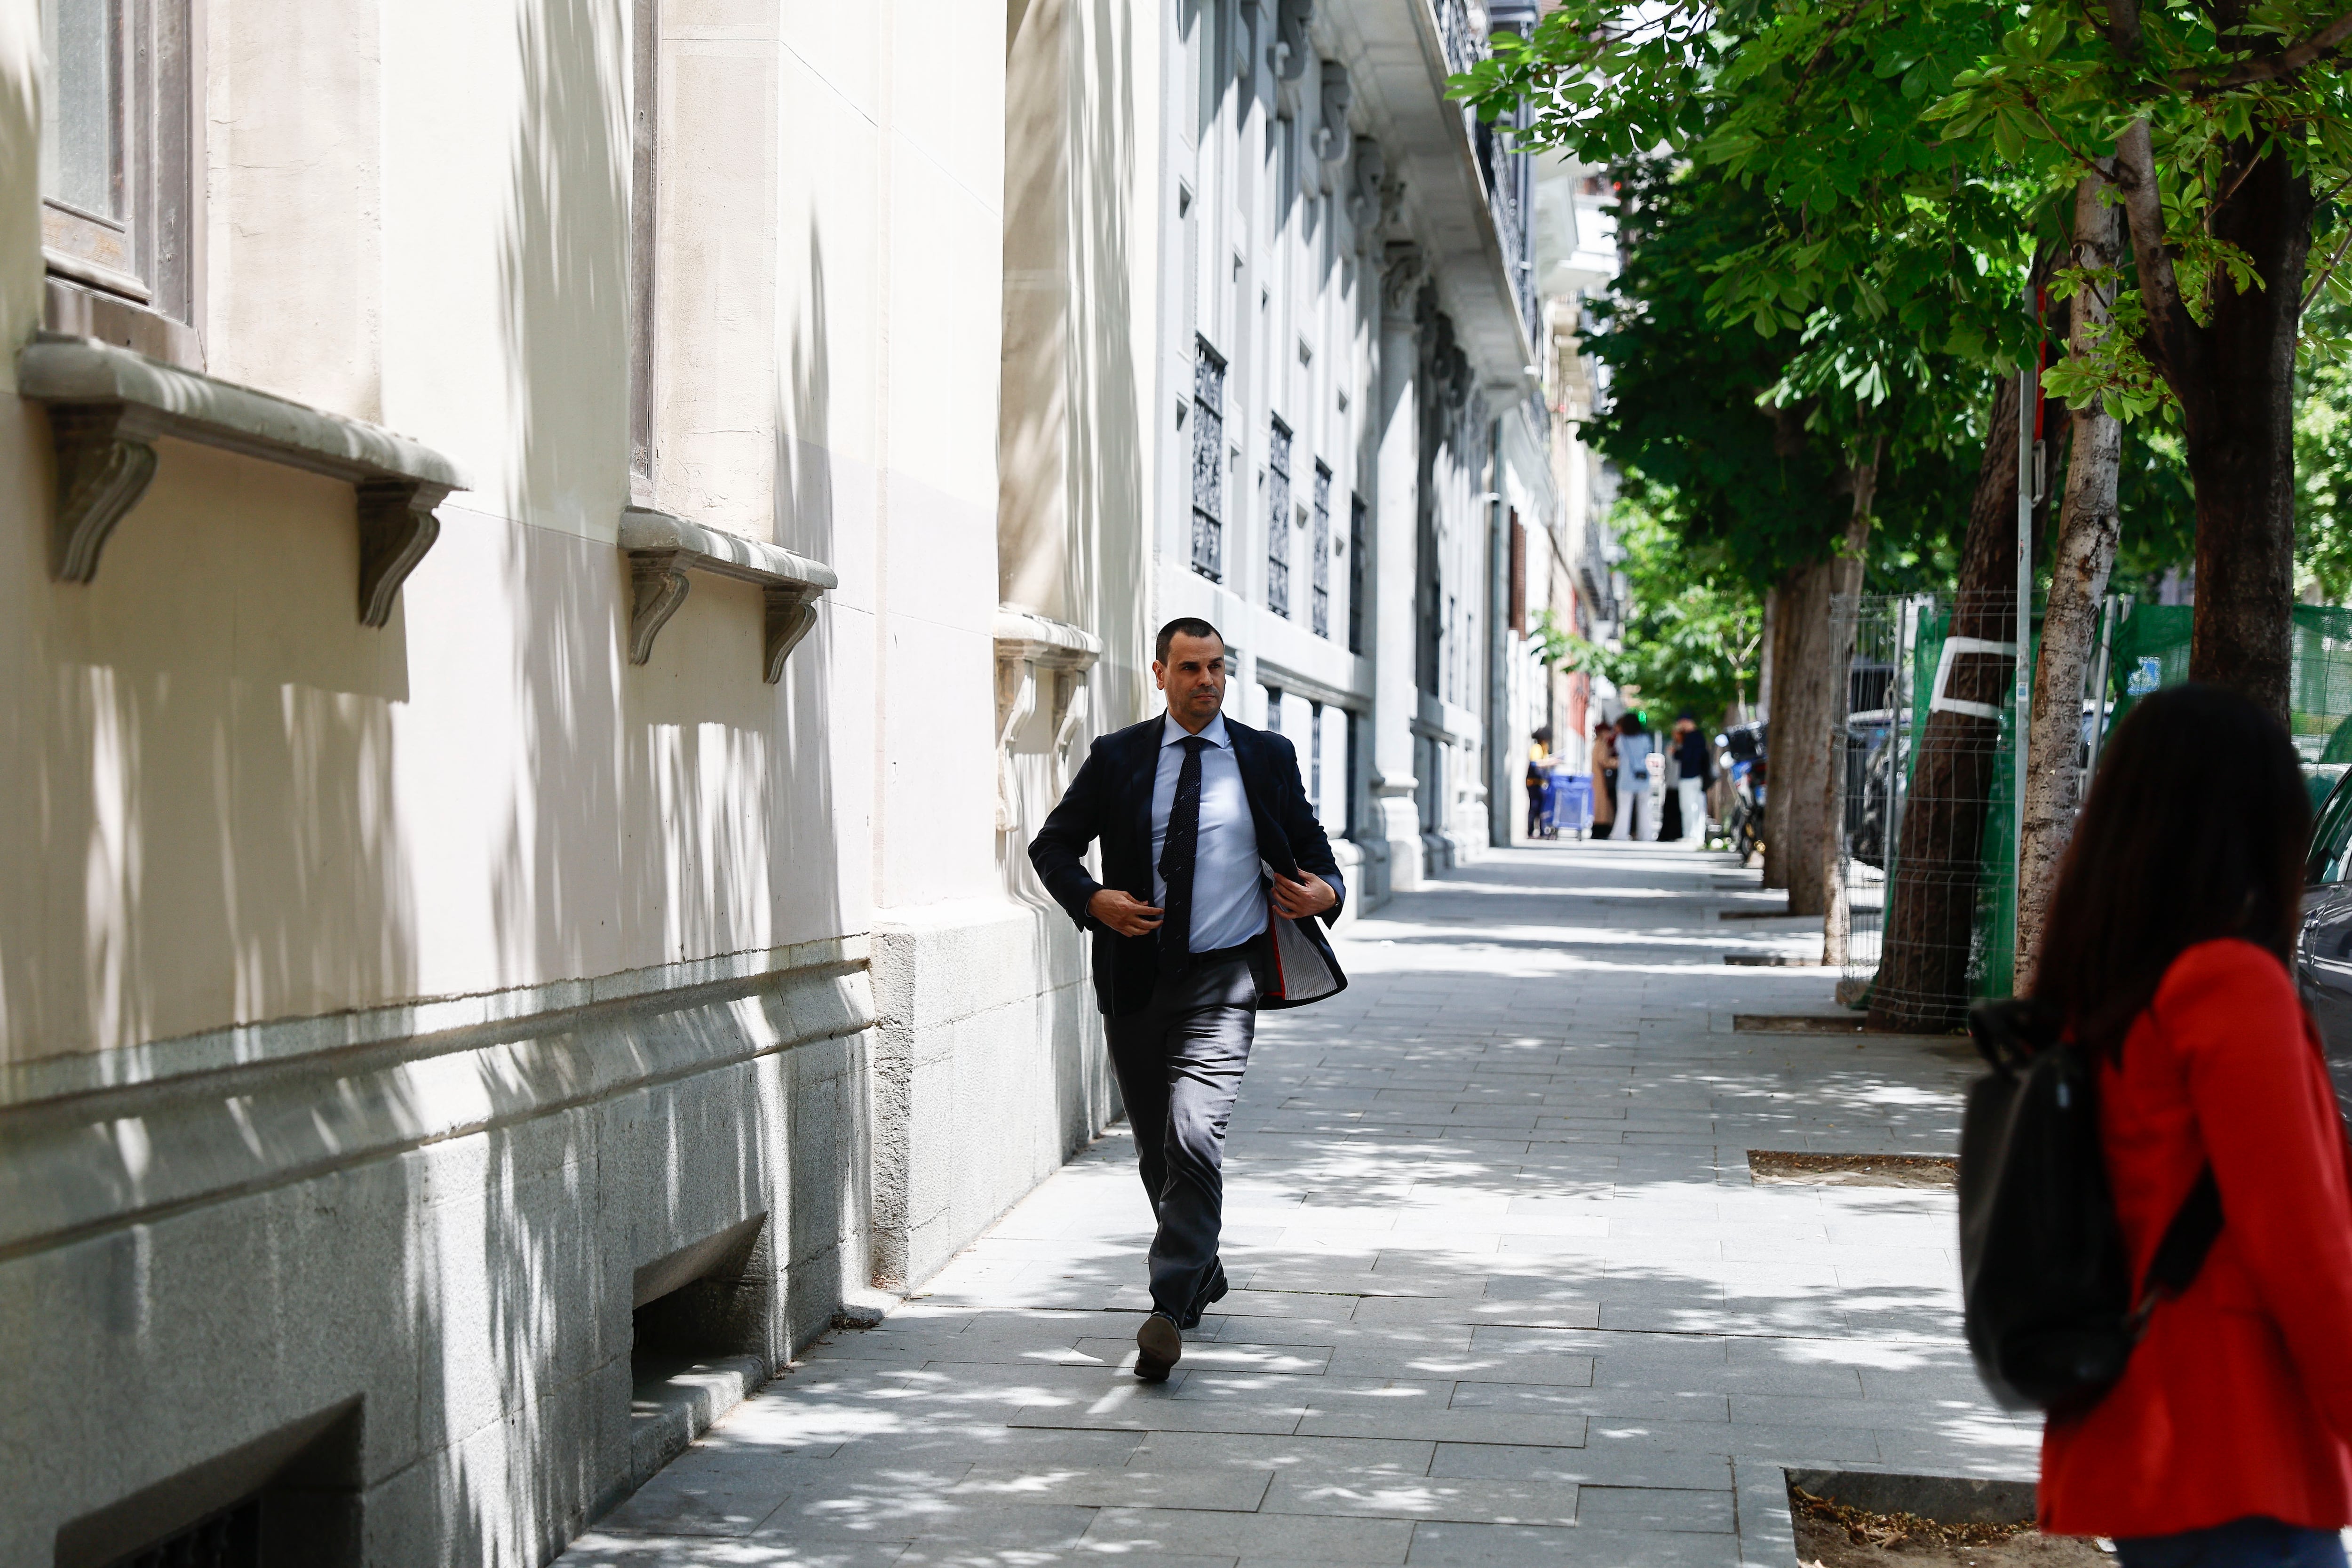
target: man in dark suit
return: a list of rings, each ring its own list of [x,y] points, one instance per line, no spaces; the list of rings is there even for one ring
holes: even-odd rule
[[[1181,1357],[1181,1336],[1227,1288],[1220,1261],[1222,1143],[1254,1037],[1255,1010],[1315,999],[1345,984],[1316,918],[1336,921],[1346,890],[1325,833],[1306,797],[1293,748],[1284,738],[1224,719],[1225,647],[1213,625],[1186,616],[1160,629],[1152,671],[1167,700],[1167,712],[1100,739],[1032,843],[1030,857],[1046,889],[1093,939],[1093,973],[1110,1049],[1158,1227],[1148,1260],[1153,1310],[1138,1333],[1138,1376],[1161,1381]],[[1328,966],[1313,995],[1286,983],[1282,950],[1287,947],[1293,971]],[[1081,858],[1099,838],[1105,881],[1089,875]]]

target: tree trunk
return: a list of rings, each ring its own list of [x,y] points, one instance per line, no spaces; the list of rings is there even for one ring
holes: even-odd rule
[[[2294,523],[2293,382],[2314,204],[2308,179],[2294,174],[2283,152],[2262,160],[2215,217],[2215,236],[2248,252],[2263,284],[2238,292],[2216,289],[2207,334],[2205,395],[2194,402],[2183,394],[2185,446],[2195,489],[2198,521],[2191,679],[2233,687],[2287,723],[2290,718]]]
[[[1790,889],[1790,858],[1793,847],[1796,814],[1788,804],[1792,798],[1784,788],[1780,737],[1797,732],[1786,727],[1791,716],[1802,710],[1801,697],[1791,709],[1789,692],[1792,637],[1800,584],[1806,568],[1791,568],[1770,593],[1775,622],[1771,633],[1769,663],[1771,680],[1768,714],[1765,818],[1765,849],[1761,885],[1767,889]]]
[[[2032,699],[2016,946],[2016,994],[2030,992],[2050,895],[2074,823],[2081,791],[2082,692],[2118,538],[2117,493],[2121,449],[2121,424],[2095,403],[2071,415],[2072,446]],[[2076,190],[2073,266],[2088,269],[2112,268],[2121,255],[2120,213],[2099,200],[2106,183],[2094,176],[2080,181]],[[2079,359],[2094,353],[2108,328],[2111,300],[2085,289],[2073,299],[2069,353]]]
[[[1768,863],[1777,851],[1792,915],[1820,916],[1825,912],[1823,857],[1829,836],[1824,813],[1832,688],[1843,675],[1835,662],[1836,641],[1831,618],[1836,562],[1824,560],[1792,569],[1784,579],[1778,605],[1783,620],[1780,656],[1775,662],[1775,712],[1770,729]]]
[[[2137,279],[2149,321],[2144,345],[2182,406],[2184,447],[2195,493],[2198,524],[2191,678],[2236,689],[2284,721],[2289,720],[2293,586],[2293,374],[2314,206],[2309,180],[2294,172],[2284,151],[2255,159],[2256,142],[2229,143],[2221,170],[2229,195],[2211,218],[2214,237],[2243,250],[2261,281],[2239,291],[2224,276],[2210,288],[2206,322],[2198,324],[2181,294],[2164,237],[2164,217],[2147,121],[2135,121],[2118,137],[2114,178],[2125,195]]]
[[[1850,670],[1855,643],[1881,438],[1873,437],[1865,458],[1852,468],[1853,503],[1848,525],[1831,565],[1831,672],[1825,744],[1822,873],[1824,966],[1843,967],[1850,955],[1851,917],[1845,877],[1846,813],[1846,731],[1851,696]]]
[[[1915,756],[1901,823],[1880,967],[1872,992],[1868,1027],[1894,1031],[1938,1032],[1956,1026],[1965,1016],[1972,926],[1987,814],[2000,730],[1996,712],[2013,679],[2012,661],[2006,655],[1955,654],[1934,706],[1915,718]],[[1995,644],[2012,643],[2015,634],[2019,377],[2001,377],[1992,405],[1988,442],[1975,489],[1948,636]],[[1978,705],[1984,712],[1969,712],[1950,703]]]

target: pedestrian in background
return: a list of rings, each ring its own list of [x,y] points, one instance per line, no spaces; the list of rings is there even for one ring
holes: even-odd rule
[[[1658,760],[1654,742],[1637,713],[1630,710],[1618,719],[1616,748],[1618,758],[1617,809],[1618,837],[1654,842],[1658,835],[1659,803],[1655,795],[1653,760]]]
[[[1706,733],[1697,727],[1693,710],[1684,710],[1678,717],[1674,727],[1673,756],[1677,768],[1675,787],[1681,814],[1682,841],[1694,848],[1704,844],[1707,813],[1706,791],[1714,775],[1712,751]]]
[[[2352,1163],[2322,1047],[2291,977],[2311,814],[2295,752],[2278,722],[2242,698],[2214,687],[2183,686],[2144,698],[2110,740],[2059,873],[2032,994],[2098,1063],[2098,1122],[2113,1199],[2136,1279],[2144,1279],[2166,1227],[2209,1168],[2220,1190],[2222,1228],[2187,1289],[2156,1303],[2121,1378],[2089,1409],[2046,1421],[2038,1506],[2045,1531],[2113,1538],[2122,1568],[2345,1567],[2338,1531],[2352,1521]]]
[[[1618,763],[1613,725],[1607,720],[1596,723],[1592,739],[1591,769],[1593,786],[1593,819],[1592,836],[1596,840],[1611,837],[1615,817],[1615,793],[1618,776]]]
[[[1528,798],[1527,836],[1530,840],[1553,837],[1546,814],[1546,797],[1549,778],[1549,747],[1553,733],[1549,725],[1538,727],[1532,733],[1525,784]]]

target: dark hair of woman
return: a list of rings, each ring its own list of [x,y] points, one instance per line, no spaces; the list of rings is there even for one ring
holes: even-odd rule
[[[2296,753],[2276,721],[2235,691],[2189,684],[2141,699],[2108,740],[2051,898],[2032,994],[2086,1048],[2112,1057],[2152,999],[2168,968],[2184,950],[2203,942],[2234,936],[2267,949],[2292,967],[2312,813]]]
[[[1621,733],[1629,734],[1645,733],[1646,730],[1639,714],[1629,709],[1619,718],[1618,724]]]

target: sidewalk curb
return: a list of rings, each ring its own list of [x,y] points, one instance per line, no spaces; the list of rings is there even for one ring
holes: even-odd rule
[[[1740,1568],[1797,1568],[1797,1555],[1787,1489],[1786,1467],[1771,1460],[1733,1458],[1732,1465]]]

